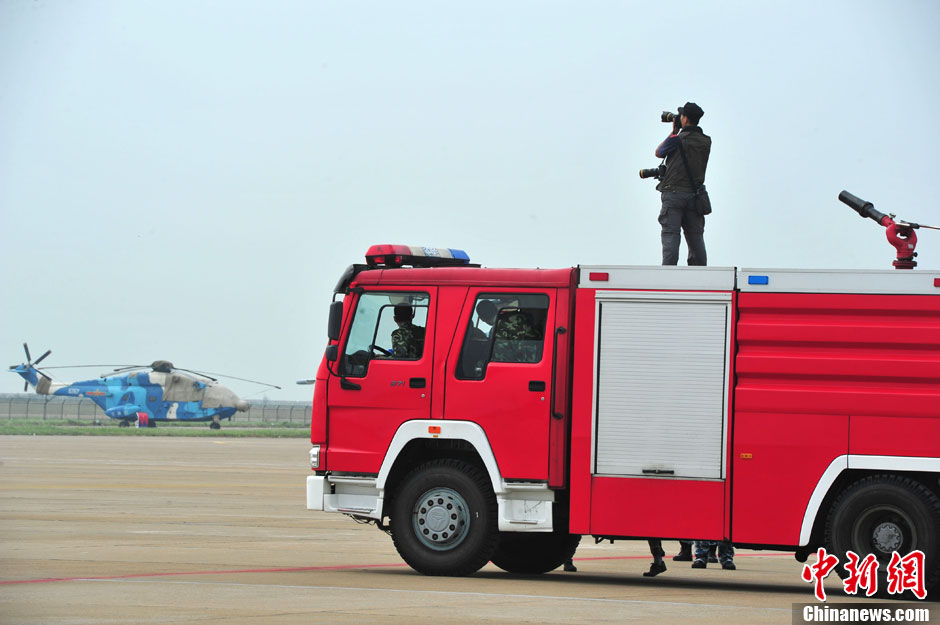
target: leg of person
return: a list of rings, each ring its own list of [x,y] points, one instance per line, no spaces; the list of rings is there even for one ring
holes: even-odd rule
[[[716,552],[718,548],[718,544],[713,544],[708,551],[708,563],[713,564],[719,562]]]
[[[691,195],[675,192],[662,192],[662,207],[658,220],[661,225],[662,257],[662,265],[678,265],[679,249],[681,237],[682,218],[687,200],[682,196]]]
[[[682,223],[682,228],[688,249],[688,257],[687,261],[689,266],[707,266],[707,257],[704,239],[705,216],[690,208],[683,212]]]
[[[563,570],[567,572],[577,572],[577,567],[573,563],[573,559],[569,559],[564,563]]]
[[[695,557],[692,564],[692,568],[707,568],[708,552],[709,548],[714,541],[695,541],[694,548]]]
[[[736,570],[736,566],[734,563],[734,549],[732,544],[727,541],[723,541],[718,544],[718,558],[724,570]]]
[[[651,563],[649,571],[643,573],[643,576],[649,577],[653,577],[665,571],[666,570],[666,566],[663,560],[665,553],[662,547],[661,539],[649,539],[648,542],[651,554],[653,557],[653,562]]]
[[[692,541],[680,540],[680,550],[673,558],[674,561],[692,561]]]

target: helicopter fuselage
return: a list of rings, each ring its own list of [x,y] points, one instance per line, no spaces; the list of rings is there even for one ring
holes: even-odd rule
[[[167,373],[155,371],[136,371],[124,374],[104,376],[98,379],[81,381],[68,384],[53,382],[41,376],[30,366],[23,366],[12,369],[34,386],[39,394],[90,398],[111,418],[124,421],[134,420],[144,413],[150,421],[217,421],[230,418],[238,411],[246,411],[249,405],[232,391],[217,382],[177,371]]]

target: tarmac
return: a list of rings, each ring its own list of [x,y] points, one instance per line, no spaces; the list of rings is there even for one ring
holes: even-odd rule
[[[668,571],[655,578],[642,577],[651,559],[645,542],[625,541],[598,544],[585,536],[574,560],[578,572],[555,571],[541,576],[513,576],[490,564],[473,576],[463,578],[425,577],[405,566],[386,534],[344,516],[305,510],[304,480],[309,472],[306,439],[228,439],[160,437],[2,436],[0,448],[0,625],[181,624],[225,623],[270,625],[367,623],[410,624],[540,623],[563,624],[657,623],[791,623],[794,604],[815,603],[812,586],[801,580],[802,566],[788,553],[738,550],[736,572],[713,565],[702,571],[668,560]],[[845,595],[834,574],[825,581],[830,603],[861,600]],[[671,557],[678,543],[666,542]]]

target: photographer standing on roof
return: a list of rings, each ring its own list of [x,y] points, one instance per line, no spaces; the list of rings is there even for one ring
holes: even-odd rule
[[[678,265],[680,230],[684,233],[688,249],[688,265],[706,266],[707,262],[704,235],[705,215],[712,211],[704,183],[712,139],[704,134],[698,124],[705,111],[696,104],[689,102],[678,109],[678,116],[664,111],[662,121],[673,121],[674,132],[656,148],[656,157],[665,159],[665,166],[660,168],[660,182],[656,188],[662,192],[662,208],[658,220],[662,228],[661,234],[663,259],[661,265]]]

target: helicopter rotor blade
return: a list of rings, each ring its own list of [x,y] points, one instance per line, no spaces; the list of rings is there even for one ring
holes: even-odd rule
[[[60,366],[51,366],[41,367],[45,370],[52,369],[80,368],[106,368],[113,367],[116,365],[110,364],[96,364],[92,365],[82,365]],[[135,368],[132,366],[126,366],[122,365],[121,367]]]
[[[36,369],[36,372],[40,375],[51,381],[53,379],[42,371],[37,369]]]
[[[192,370],[174,367],[174,370],[183,371],[195,374],[209,379],[214,382],[218,382],[218,380],[205,372],[203,372]],[[217,373],[212,375],[218,375]]]
[[[27,359],[27,363],[31,362],[31,356],[28,347],[27,343],[24,342],[23,345],[26,355]]]
[[[48,350],[41,356],[35,361],[33,363],[34,366],[41,362],[43,360],[52,353],[51,349],[49,350]]]
[[[25,383],[24,381],[24,391],[22,391],[27,393],[29,385],[27,380]]]
[[[253,380],[238,377],[225,374],[221,374],[209,372],[201,372],[191,371],[191,372],[209,376],[209,375],[222,377],[236,380],[266,386],[280,390],[281,388],[280,386]]]

